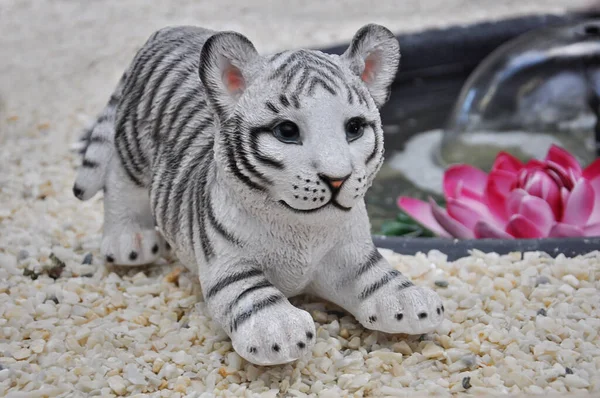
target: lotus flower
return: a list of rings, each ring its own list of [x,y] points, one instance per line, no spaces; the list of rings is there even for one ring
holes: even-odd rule
[[[544,160],[531,160],[525,164],[507,153],[499,153],[489,174],[468,165],[452,166],[445,172],[443,186],[447,206],[444,210],[431,199],[427,203],[410,197],[399,197],[398,206],[416,220],[439,236],[463,239],[482,238],[501,238],[505,239],[522,238],[600,236],[600,158],[584,170],[572,155],[560,147],[552,146]]]

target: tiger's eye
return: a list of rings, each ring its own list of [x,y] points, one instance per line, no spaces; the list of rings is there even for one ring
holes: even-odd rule
[[[347,121],[345,129],[346,131],[346,137],[349,143],[359,138],[363,135],[366,124],[366,122],[363,118],[359,117],[354,117]]]
[[[279,140],[285,143],[291,143],[295,144],[299,143],[300,139],[300,134],[298,126],[294,123],[290,121],[284,121],[276,126],[273,130],[273,135]]]

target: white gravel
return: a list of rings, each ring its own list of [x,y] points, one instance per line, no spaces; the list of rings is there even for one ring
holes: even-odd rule
[[[225,334],[208,318],[197,286],[172,258],[162,265],[131,270],[108,268],[98,260],[102,211],[100,198],[81,204],[71,194],[76,161],[67,149],[85,123],[100,109],[136,48],[154,30],[168,24],[192,23],[219,29],[236,29],[248,35],[263,53],[290,47],[326,45],[346,40],[363,24],[374,20],[398,31],[538,11],[560,11],[566,2],[555,0],[485,2],[460,0],[407,2],[386,1],[365,11],[364,2],[357,0],[285,3],[262,0],[240,6],[237,0],[206,2],[188,0],[175,2],[0,0],[0,305],[0,397],[159,396],[163,397],[258,396],[412,396],[429,393],[448,394],[461,392],[526,394],[600,393],[600,252],[574,259],[552,259],[542,254],[500,256],[480,253],[450,264],[441,253],[403,257],[386,251],[384,255],[417,282],[434,287],[443,297],[447,318],[438,333],[421,337],[393,336],[364,330],[354,319],[309,296],[294,302],[312,313],[318,328],[317,341],[311,358],[291,365],[265,368],[250,365],[233,352]],[[571,0],[573,7],[589,2]]]

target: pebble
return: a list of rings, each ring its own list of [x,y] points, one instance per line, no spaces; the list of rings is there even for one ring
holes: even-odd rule
[[[442,280],[437,280],[433,283],[437,286],[443,288],[447,288],[449,285],[448,281]]]
[[[436,344],[431,342],[428,342],[422,350],[422,354],[427,358],[429,359],[434,358],[440,358],[444,356],[444,352],[443,348]]]
[[[536,280],[535,285],[536,287],[540,285],[547,284],[551,283],[550,279],[546,276],[539,276]]]
[[[88,265],[92,264],[93,258],[93,257],[92,253],[87,253],[84,257],[82,261],[83,266],[84,265]]]
[[[146,379],[140,372],[135,364],[131,363],[130,363],[125,366],[124,371],[124,377],[130,382],[135,385],[142,385],[146,384]]]
[[[462,387],[466,390],[470,389],[472,387],[471,382],[471,377],[467,376],[462,379]]]
[[[566,374],[564,380],[565,385],[569,387],[578,388],[586,388],[590,386],[589,382],[578,376],[574,374]]]
[[[28,258],[29,257],[29,253],[27,250],[21,249],[23,250],[20,250],[17,256],[17,261],[20,262]]]
[[[124,396],[127,392],[127,387],[122,377],[117,375],[116,375],[109,377],[107,381],[109,386],[117,395]]]

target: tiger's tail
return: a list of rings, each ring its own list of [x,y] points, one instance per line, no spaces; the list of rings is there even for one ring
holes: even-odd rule
[[[114,144],[116,115],[119,102],[122,95],[127,76],[125,73],[121,78],[117,86],[108,103],[102,111],[92,126],[85,131],[79,142],[80,151],[83,155],[82,162],[77,174],[73,188],[74,196],[81,200],[86,201],[93,197],[99,190],[103,189],[109,164],[115,151]]]

